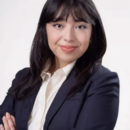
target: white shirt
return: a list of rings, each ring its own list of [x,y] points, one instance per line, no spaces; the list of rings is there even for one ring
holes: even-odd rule
[[[28,124],[28,130],[43,130],[43,128],[47,112],[53,100],[62,84],[65,80],[70,72],[74,66],[76,62],[76,60],[72,62],[63,68],[59,69],[56,71],[54,73],[51,78],[51,74],[49,72],[45,72],[45,69],[41,74],[41,76],[43,80],[42,84],[35,100],[35,102],[29,119]]]

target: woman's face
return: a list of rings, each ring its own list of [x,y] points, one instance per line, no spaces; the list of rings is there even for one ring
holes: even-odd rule
[[[85,52],[88,48],[90,40],[92,30],[92,26],[90,23],[86,23],[81,21],[74,21],[74,20],[70,14],[66,22],[65,20],[64,20],[56,22],[51,22],[46,24],[46,28],[48,41],[49,46],[51,50],[54,54],[57,62],[60,64],[64,65],[64,66],[77,59],[81,57]]]

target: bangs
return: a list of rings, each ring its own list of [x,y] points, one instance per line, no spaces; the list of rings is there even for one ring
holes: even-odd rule
[[[53,7],[53,13],[52,10],[50,15],[49,14],[48,14],[48,20],[46,19],[47,20],[46,23],[51,22],[56,22],[60,20],[64,20],[67,21],[69,15],[73,15],[72,16],[75,21],[82,21],[88,23],[92,23],[90,24],[95,25],[95,21],[92,15],[91,16],[91,12],[89,8],[88,10],[86,7],[75,1],[72,3],[69,1],[65,3],[62,3],[59,7],[55,7],[55,11]],[[49,16],[50,16],[51,16],[50,18]]]

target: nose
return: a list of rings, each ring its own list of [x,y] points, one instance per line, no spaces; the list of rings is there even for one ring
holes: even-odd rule
[[[64,35],[63,33],[64,37],[64,40],[70,42],[74,40],[74,29],[73,31],[72,27],[67,27],[64,31]]]

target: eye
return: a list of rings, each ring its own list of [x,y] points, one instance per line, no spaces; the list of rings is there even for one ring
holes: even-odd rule
[[[57,28],[61,28],[63,26],[59,24],[54,24],[53,26]]]
[[[83,25],[79,25],[81,26],[77,26],[81,29],[85,29],[87,27]]]

